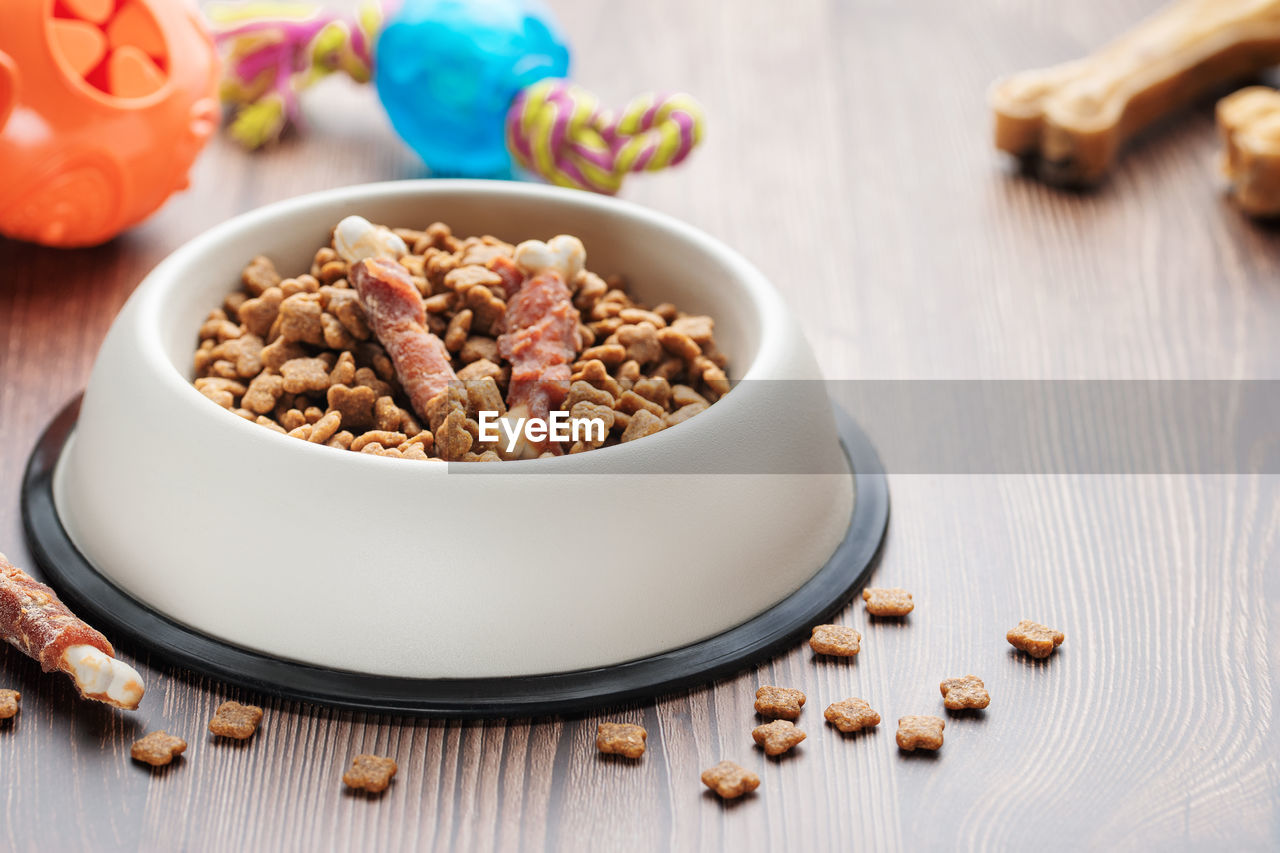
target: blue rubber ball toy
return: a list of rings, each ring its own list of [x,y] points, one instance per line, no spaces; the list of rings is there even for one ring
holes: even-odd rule
[[[436,175],[480,175],[503,177],[510,175],[512,163],[504,137],[505,115],[518,92],[541,79],[569,76],[569,50],[548,10],[536,0],[406,0],[381,33],[376,55],[374,79],[378,94],[394,127]]]

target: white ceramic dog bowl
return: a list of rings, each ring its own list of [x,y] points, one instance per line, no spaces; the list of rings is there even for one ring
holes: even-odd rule
[[[91,374],[77,425],[59,460],[52,485],[57,512],[73,542],[96,569],[136,599],[193,630],[277,658],[361,673],[416,678],[486,678],[565,672],[635,660],[696,642],[743,623],[787,597],[821,569],[845,534],[854,504],[852,483],[822,382],[758,382],[820,378],[815,359],[782,300],[759,272],[720,242],[669,217],[612,199],[525,183],[419,181],[346,187],[274,204],[224,223],[177,250],[144,280],[114,323]],[[256,254],[269,254],[283,272],[303,270],[336,221],[351,213],[392,225],[418,226],[445,220],[460,234],[492,233],[511,241],[570,233],[584,240],[591,270],[625,274],[638,297],[712,315],[737,388],[707,411],[676,427],[634,443],[563,458],[472,465],[406,461],[338,451],[278,435],[217,406],[191,387],[193,350],[203,317],[237,286],[241,267]]]

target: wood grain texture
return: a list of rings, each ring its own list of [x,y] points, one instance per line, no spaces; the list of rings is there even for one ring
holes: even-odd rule
[[[24,692],[21,717],[0,727],[0,849],[280,850],[931,849],[947,848],[1268,849],[1280,844],[1280,738],[1275,727],[1280,641],[1280,477],[893,476],[891,533],[874,582],[913,590],[919,606],[905,623],[869,622],[858,605],[842,616],[864,632],[864,652],[852,663],[822,662],[802,648],[742,676],[652,703],[579,718],[463,723],[356,714],[269,700],[138,660],[151,691],[136,715],[79,703],[68,684],[10,650],[0,650],[0,684]],[[1019,176],[989,149],[983,90],[999,73],[1079,56],[1156,7],[1155,1],[893,0],[613,4],[554,0],[576,47],[576,77],[616,102],[643,88],[687,88],[705,101],[711,120],[707,145],[680,171],[635,181],[625,196],[692,222],[741,249],[780,286],[833,378],[1280,378],[1280,237],[1238,215],[1223,197],[1212,167],[1215,143],[1208,105],[1176,118],[1139,141],[1108,184],[1091,194],[1064,194]],[[99,249],[63,253],[0,241],[0,544],[15,562],[31,564],[19,529],[18,484],[26,456],[43,426],[83,384],[107,325],[145,271],[184,240],[239,211],[312,189],[421,174],[368,97],[334,81],[308,99],[313,132],[252,157],[219,141],[199,161],[192,188],[131,233]],[[985,679],[994,701],[983,716],[950,716],[939,755],[900,755],[892,740],[897,716],[941,712],[939,680],[971,671]],[[810,739],[782,760],[765,759],[751,744],[753,691],[763,682],[804,688],[810,699],[799,723]],[[264,704],[268,714],[258,737],[243,747],[212,743],[204,725],[224,697]],[[380,800],[345,793],[338,779],[354,753],[392,754],[402,769]],[[698,772],[725,757],[758,770],[763,787],[747,801],[723,805],[700,786]],[[594,723],[607,717],[647,726],[650,750],[637,765],[594,754]],[[128,744],[143,731],[164,727],[192,743],[178,764],[156,773],[128,762]],[[1065,630],[1067,643],[1047,662],[1013,654],[1002,636],[1024,616]],[[886,719],[878,732],[844,737],[821,722],[825,704],[853,695],[868,699]],[[190,519],[192,540],[210,534]]]

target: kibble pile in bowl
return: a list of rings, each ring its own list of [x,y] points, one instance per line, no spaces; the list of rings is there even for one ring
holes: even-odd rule
[[[572,236],[512,245],[490,236],[458,238],[441,222],[423,229],[386,229],[352,216],[337,225],[329,244],[317,249],[309,272],[284,278],[268,257],[255,257],[243,270],[241,285],[202,325],[194,358],[195,387],[214,402],[267,429],[338,449],[418,460],[483,461],[569,454],[636,440],[676,425],[701,412],[729,391],[725,356],[715,347],[713,318],[686,314],[668,302],[648,308],[631,297],[621,277],[604,278],[584,268],[584,247]],[[548,410],[604,422],[604,433],[573,441],[521,442],[514,448],[480,429],[481,412],[526,410],[528,399]],[[419,370],[422,353],[439,353],[436,366],[448,378],[447,389],[423,403]],[[393,307],[376,295],[379,274],[412,282]],[[383,246],[382,261],[367,261],[366,242]],[[544,261],[551,255],[570,259],[559,266]]]

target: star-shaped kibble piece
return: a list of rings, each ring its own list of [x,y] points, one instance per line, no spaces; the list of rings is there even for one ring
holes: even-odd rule
[[[890,617],[898,617],[905,616],[913,610],[914,606],[912,595],[905,590],[896,588],[867,588],[862,591],[862,596],[866,604],[866,609],[868,613],[875,616]]]
[[[985,709],[990,703],[990,697],[982,680],[974,675],[967,675],[963,677],[947,679],[941,682],[940,687],[944,700],[945,707],[950,710],[973,709]]]
[[[733,762],[726,760],[700,774],[702,782],[723,799],[732,799],[740,797],[758,788],[760,783],[758,776]]]
[[[1047,658],[1065,638],[1062,632],[1051,629],[1044,625],[1025,619],[1008,632],[1006,636],[1007,641],[1016,648],[1025,652],[1035,658]]]
[[[630,724],[606,722],[599,724],[596,739],[596,747],[603,754],[617,754],[633,760],[642,756],[646,748],[647,731],[641,726]]]
[[[776,756],[786,752],[807,738],[806,734],[795,726],[792,722],[785,720],[775,720],[772,722],[756,727],[752,733],[753,738],[757,744],[761,746],[766,754],[770,756]]]
[[[762,686],[757,689],[754,708],[756,712],[767,717],[794,720],[798,718],[806,701],[806,696],[801,690],[772,686]]]
[[[371,793],[380,793],[386,790],[398,769],[396,762],[390,758],[361,753],[353,759],[351,767],[342,777],[342,781],[350,788],[364,790]]]
[[[186,741],[181,738],[170,735],[166,731],[160,730],[149,734],[133,744],[131,750],[131,757],[135,760],[155,766],[162,766],[170,764],[174,758],[184,752],[187,747]]]
[[[218,736],[241,740],[249,739],[256,731],[263,717],[263,709],[257,706],[245,705],[232,701],[227,701],[220,705],[208,725],[209,731]]]
[[[877,726],[881,720],[880,715],[866,702],[859,698],[851,698],[831,704],[824,712],[824,718],[842,732],[849,733],[859,731],[865,728]]]
[[[851,627],[825,624],[814,627],[809,643],[812,650],[818,654],[843,657],[851,657],[859,654],[861,637],[860,633]]]
[[[912,715],[900,718],[896,739],[898,745],[902,750],[911,751],[917,749],[937,750],[942,746],[945,721],[938,717],[930,715]]]
[[[9,689],[0,689],[0,720],[13,718],[18,713],[21,694],[17,691]]]

